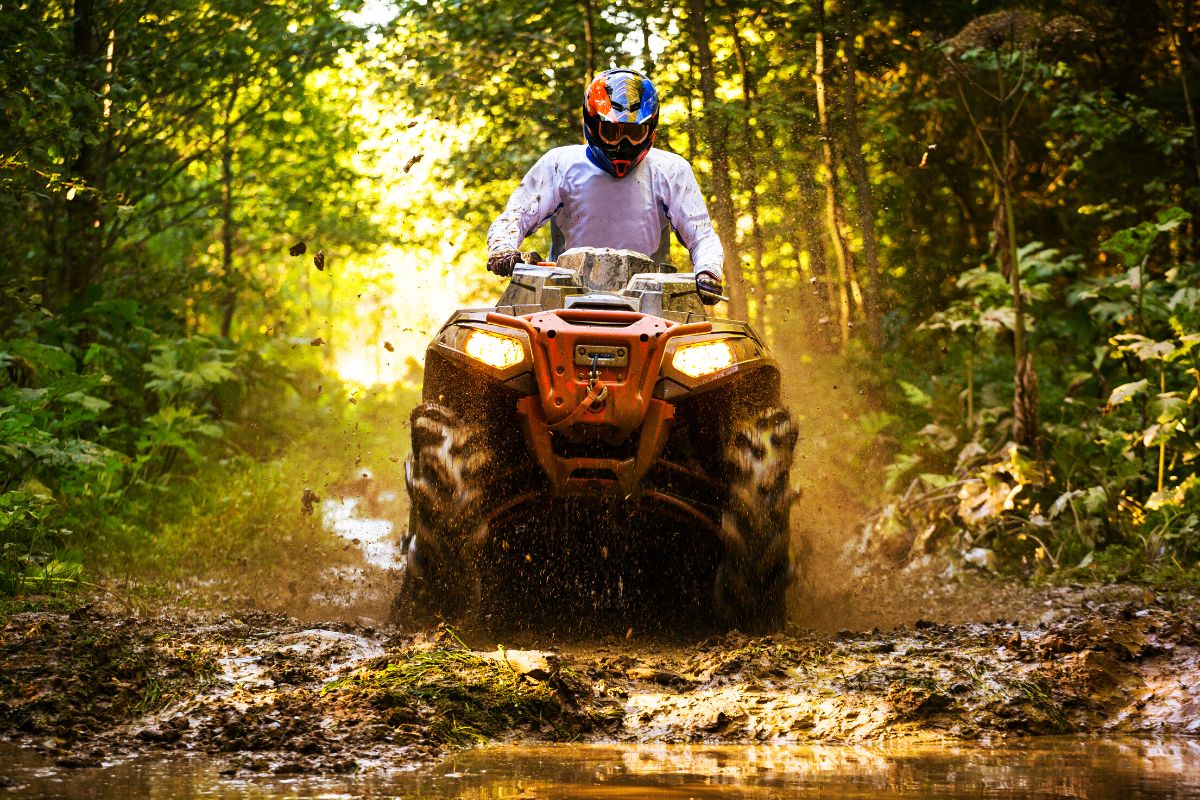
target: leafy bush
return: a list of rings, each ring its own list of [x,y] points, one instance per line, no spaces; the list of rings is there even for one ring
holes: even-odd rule
[[[1039,359],[1042,435],[1035,448],[1013,444],[1008,338],[1012,325],[1005,280],[984,267],[963,273],[958,282],[964,298],[929,318],[921,328],[941,341],[946,356],[941,373],[961,374],[960,392],[930,379],[896,385],[911,411],[908,435],[890,470],[895,490],[906,490],[867,527],[876,547],[901,559],[946,541],[975,564],[1030,571],[1092,566],[1106,550],[1105,565],[1121,554],[1129,569],[1158,568],[1167,563],[1187,570],[1200,559],[1200,480],[1195,476],[1200,436],[1200,268],[1178,257],[1187,249],[1168,240],[1189,215],[1173,207],[1152,220],[1121,231],[1102,243],[1108,267],[1102,277],[1078,278],[1083,260],[1034,243],[1019,250],[1033,345]]]
[[[203,336],[164,337],[153,332],[136,302],[104,300],[89,307],[69,326],[47,313],[24,319],[26,336],[0,341],[0,574],[0,592],[10,593],[35,585],[47,588],[75,581],[81,566],[66,556],[69,537],[95,534],[113,518],[137,513],[137,496],[153,496],[176,476],[223,450],[221,440],[230,408],[218,408],[217,394],[225,385],[244,382],[243,357],[226,342]]]

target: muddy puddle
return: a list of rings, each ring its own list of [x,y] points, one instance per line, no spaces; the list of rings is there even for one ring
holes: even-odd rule
[[[147,759],[74,770],[61,769],[28,751],[4,744],[0,752],[0,787],[11,798],[84,798],[103,800],[132,797],[311,798],[733,798],[821,797],[826,798],[1184,798],[1200,796],[1200,741],[1187,739],[1101,739],[1069,737],[1044,737],[986,744],[934,743],[899,745],[726,746],[668,745],[502,746],[465,751],[437,764],[408,771],[375,772],[338,778],[223,775],[220,763],[201,758]]]
[[[137,609],[82,596],[77,607],[17,610],[0,617],[0,796],[81,798],[624,797],[1200,797],[1200,605],[1193,593],[1129,585],[1002,588],[998,583],[952,586],[911,606],[885,629],[801,614],[774,636],[666,636],[639,631],[580,637],[551,632],[391,627],[384,620],[392,583],[404,566],[394,544],[403,509],[396,495],[370,487],[321,504],[322,527],[340,539],[337,580],[318,570],[295,587],[302,602],[285,615],[254,607]],[[876,595],[865,591],[856,614]]]

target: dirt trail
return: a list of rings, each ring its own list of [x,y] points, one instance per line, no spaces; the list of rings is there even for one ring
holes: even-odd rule
[[[946,625],[923,621],[889,631],[818,633],[799,629],[760,639],[733,634],[692,643],[618,638],[597,642],[553,642],[528,634],[497,639],[440,629],[415,636],[344,623],[316,627],[262,612],[216,618],[167,616],[141,618],[96,604],[67,612],[33,611],[8,615],[0,635],[0,730],[41,750],[66,767],[99,765],[149,750],[192,750],[220,756],[230,771],[343,772],[428,760],[460,747],[496,740],[568,741],[838,742],[1072,732],[1200,733],[1200,628],[1193,596],[1152,594],[1139,586],[1027,592],[1012,608],[1013,620]]]
[[[64,767],[97,766],[151,751],[198,751],[218,758],[227,772],[340,773],[425,762],[462,747],[493,741],[846,742],[1077,732],[1200,734],[1200,618],[1193,595],[1134,586],[1034,588],[961,575],[949,582],[932,570],[894,571],[851,580],[835,537],[843,507],[802,516],[797,534],[823,533],[812,556],[822,565],[802,582],[787,632],[753,639],[736,633],[702,640],[647,638],[643,631],[591,640],[564,640],[551,634],[455,631],[443,628],[411,635],[381,625],[398,564],[392,543],[404,512],[400,494],[365,478],[321,506],[327,530],[344,541],[345,565],[296,581],[286,594],[233,615],[171,607],[161,613],[114,606],[108,593],[66,610],[28,610],[0,615],[0,735],[28,744]]]

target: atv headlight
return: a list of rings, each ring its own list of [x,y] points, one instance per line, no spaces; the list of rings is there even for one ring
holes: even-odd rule
[[[464,347],[465,352],[473,358],[496,369],[505,369],[520,363],[524,358],[523,346],[520,339],[476,328],[468,335]]]
[[[731,366],[735,363],[733,351],[729,344],[723,340],[683,345],[675,351],[672,362],[675,368],[689,377],[696,378],[711,374]]]

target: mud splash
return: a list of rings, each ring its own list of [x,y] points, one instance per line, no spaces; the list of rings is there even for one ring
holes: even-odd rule
[[[362,497],[346,497],[322,502],[322,520],[325,528],[359,548],[366,563],[381,570],[399,570],[402,566],[401,554],[394,531],[395,525],[391,520],[362,515],[365,510],[368,514],[372,509],[359,507],[367,505]],[[398,496],[393,492],[381,492],[379,498],[381,502],[389,504],[396,502]]]
[[[341,542],[338,563],[313,566],[310,574],[296,575],[288,584],[288,596],[285,602],[259,604],[260,608],[315,623],[336,620],[378,627],[386,621],[404,569],[404,559],[399,546],[399,532],[407,515],[407,497],[386,481],[374,478],[370,470],[359,468],[354,479],[332,484],[327,488],[332,495],[319,504],[320,528],[333,542]]]

